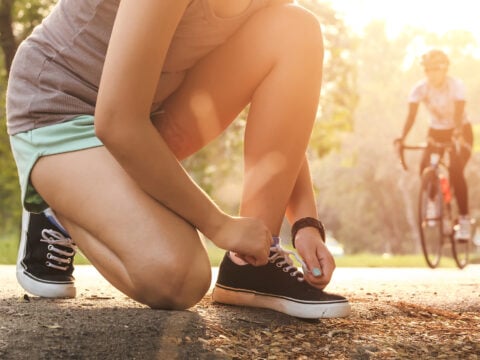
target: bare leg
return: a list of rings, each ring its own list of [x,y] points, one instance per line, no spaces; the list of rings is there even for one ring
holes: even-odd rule
[[[278,234],[283,217],[301,167],[315,116],[319,95],[323,54],[321,34],[318,24],[311,14],[297,7],[288,5],[268,8],[258,13],[221,47],[211,53],[189,72],[181,88],[165,102],[165,114],[155,120],[156,126],[179,158],[186,157],[216,137],[250,101],[251,105],[245,137],[245,183],[240,215],[261,218],[274,234]]]
[[[286,213],[287,218],[291,224],[300,218],[306,217],[310,217],[317,218],[317,207],[316,207],[314,191],[308,161],[305,157],[289,201]]]
[[[247,104],[251,103],[245,137],[245,181],[241,207],[241,215],[261,218],[274,234],[278,234],[288,204],[288,216],[291,221],[304,216],[316,216],[315,201],[305,152],[315,117],[320,89],[323,51],[319,25],[311,14],[294,6],[287,5],[268,8],[258,13],[221,47],[211,53],[189,72],[182,86],[165,102],[165,114],[153,121],[177,156],[183,158],[215,138],[238,114]],[[297,248],[310,270],[323,270],[301,276],[284,261],[286,254],[280,247],[272,247],[270,261],[266,266],[257,268],[239,264],[227,256],[222,261],[213,297],[214,301],[235,305],[265,307],[296,316],[313,318],[348,315],[350,309],[348,301],[341,296],[324,294],[322,290],[330,280],[335,265],[316,228],[307,227],[299,231],[301,240]],[[305,286],[304,280],[315,287]]]
[[[80,248],[96,268],[116,287],[134,299],[155,308],[186,308],[198,302],[208,289],[210,282],[210,266],[207,255],[195,230],[190,225],[157,202],[138,187],[112,157],[104,147],[78,151],[41,158],[35,166],[31,176],[34,186],[56,212],[58,216]]]

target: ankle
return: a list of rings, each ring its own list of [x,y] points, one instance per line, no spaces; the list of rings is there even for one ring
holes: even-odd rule
[[[56,216],[54,212],[51,208],[48,208],[43,211],[43,212],[46,218],[62,232],[65,236],[69,237],[69,233],[68,232]]]

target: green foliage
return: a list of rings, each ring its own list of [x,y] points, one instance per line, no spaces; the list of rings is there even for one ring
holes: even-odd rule
[[[358,95],[356,91],[356,80],[357,76],[354,57],[354,52],[356,45],[356,40],[349,31],[342,19],[338,17],[332,7],[323,1],[307,0],[301,0],[300,4],[312,11],[318,18],[322,26],[325,52],[324,60],[323,83],[319,109],[310,144],[311,149],[314,150],[316,156],[323,157],[331,151],[340,147],[340,136],[343,132],[352,130],[353,122],[353,115],[358,99]]]
[[[17,175],[16,168],[10,148],[9,138],[6,131],[5,110],[5,88],[6,80],[0,82],[0,92],[1,96],[0,107],[1,114],[0,119],[0,236],[11,233],[13,231],[18,230],[20,221],[20,194]]]
[[[10,148],[8,136],[6,132],[6,123],[3,119],[0,124],[0,211],[0,236],[13,232],[18,230],[21,211],[19,186],[16,168]],[[2,94],[0,105],[0,111],[5,115],[5,109],[4,98],[5,88],[3,85],[0,90],[0,94]],[[1,84],[5,84],[4,80]],[[4,120],[4,115],[2,117]]]
[[[353,133],[344,135],[344,141],[339,151],[315,162],[313,169],[315,183],[319,193],[318,200],[319,213],[327,226],[350,254],[365,252],[403,254],[421,251],[417,228],[417,198],[419,183],[419,153],[408,153],[406,159],[410,169],[406,172],[401,169],[392,141],[400,135],[407,112],[407,96],[413,85],[423,77],[418,58],[426,45],[440,46],[448,50],[452,57],[451,75],[460,77],[466,83],[467,95],[480,92],[478,79],[471,75],[480,72],[480,60],[473,50],[479,47],[470,35],[463,32],[452,31],[440,36],[417,29],[408,28],[396,38],[388,38],[384,22],[372,22],[365,30],[354,55],[357,60],[358,72],[357,85],[360,96],[356,113]],[[480,214],[478,207],[480,200],[480,154],[475,152],[466,170],[472,216],[478,218]],[[427,122],[425,110],[422,106],[416,122],[407,140],[412,143],[425,140]],[[470,101],[475,98],[471,96],[467,100],[467,110],[474,120],[479,109],[478,102]]]
[[[231,213],[236,213],[241,190],[242,172],[242,166],[237,165],[242,164],[243,136],[248,108],[240,114],[239,118],[228,127],[220,136],[194,155],[183,161],[183,165],[192,177],[216,202],[221,208]]]
[[[13,236],[8,238],[0,236],[0,264],[14,265],[16,262],[18,246],[18,238]]]
[[[20,41],[30,34],[34,27],[41,23],[42,19],[46,16],[58,0],[14,0],[13,13],[13,17],[17,34],[16,33],[18,41]]]
[[[390,256],[363,252],[355,255],[346,255],[335,258],[337,267],[426,267],[425,261],[422,255],[404,255]],[[0,265],[12,265],[16,263],[18,242],[16,237],[4,238],[0,238]],[[226,251],[215,246],[211,242],[207,242],[206,247],[212,266],[219,266]],[[75,265],[87,265],[91,263],[80,252],[75,257]],[[444,257],[440,263],[440,267],[455,267],[455,263],[451,257]],[[473,254],[472,259],[473,263],[480,258],[479,254]]]
[[[407,267],[412,268],[410,267],[428,268],[422,255],[397,255],[393,256],[385,255],[380,255],[372,253],[360,253],[355,255],[349,255],[341,257],[335,259],[337,267],[361,267],[384,268],[389,268],[394,267],[398,268]],[[446,257],[442,259],[440,266],[442,268],[456,268],[455,261],[451,258]]]
[[[21,212],[20,195],[16,167],[10,149],[8,136],[6,132],[5,107],[4,101],[8,75],[3,65],[0,72],[0,92],[2,100],[0,104],[1,117],[0,130],[0,231],[0,235],[15,233],[19,230]],[[39,0],[35,1],[17,0],[11,0],[0,3],[2,10],[10,8],[12,12],[12,17],[13,23],[1,25],[13,28],[16,39],[11,39],[18,44],[23,38],[29,34],[48,12],[57,0]],[[16,47],[16,44],[11,44],[10,49]],[[6,21],[3,17],[1,21]]]

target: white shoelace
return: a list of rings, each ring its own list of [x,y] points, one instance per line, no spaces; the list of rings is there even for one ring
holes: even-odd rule
[[[68,266],[72,261],[72,259],[76,252],[76,247],[74,243],[70,238],[66,237],[61,233],[54,230],[48,229],[43,229],[42,232],[42,238],[39,240],[42,242],[49,243],[48,248],[47,259],[54,261],[60,264],[67,264],[64,266],[55,264],[50,261],[46,261],[46,266],[60,270],[64,271],[68,270]],[[58,248],[55,246],[62,246],[71,249],[71,251],[66,251]],[[66,258],[56,256],[56,254],[66,257]]]
[[[274,253],[268,258],[271,263],[275,263],[277,267],[282,268],[284,272],[289,272],[292,277],[296,277],[298,281],[304,281],[304,274],[300,271],[297,268],[293,263],[293,261],[290,257],[292,254],[295,258],[301,265],[304,272],[307,272],[308,270],[304,262],[297,253],[282,248],[280,245],[276,244],[269,249]],[[293,268],[295,271],[290,272]],[[280,259],[280,261],[276,260]]]

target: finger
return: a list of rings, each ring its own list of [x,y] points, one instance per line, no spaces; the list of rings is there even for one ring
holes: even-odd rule
[[[321,265],[320,262],[316,256],[310,256],[310,255],[304,258],[307,267],[307,271],[309,275],[315,278],[320,278],[323,274],[323,270]]]
[[[322,290],[326,287],[328,283],[324,277],[317,278],[312,276],[309,272],[308,274],[305,275],[305,279],[308,283],[314,287],[319,289]]]
[[[257,257],[257,258],[253,256],[245,256],[245,261],[249,263],[250,265],[258,267],[266,264],[268,260],[266,257]]]
[[[327,255],[323,253],[318,248],[317,252],[317,256],[322,267],[324,274],[323,274],[328,285],[328,282],[330,282],[332,276],[335,269],[335,261],[332,255],[329,252]]]
[[[265,232],[265,237],[266,241],[265,241],[268,251],[268,253],[270,248],[273,244],[273,238],[270,231],[267,228]]]

